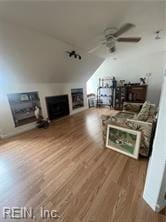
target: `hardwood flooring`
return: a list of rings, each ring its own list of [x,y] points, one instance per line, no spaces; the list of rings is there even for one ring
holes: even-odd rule
[[[165,211],[159,214],[153,212],[149,206],[142,200],[142,195],[147,165],[146,159],[139,159],[138,161],[108,149],[103,149],[102,139],[100,113],[109,111],[92,109],[55,122],[47,129],[35,129],[12,138],[0,141],[0,221],[22,221],[29,222],[33,219],[2,219],[2,207],[31,207],[34,209],[35,221],[84,222],[162,222],[166,221]],[[49,210],[53,209],[57,210],[61,217],[56,220],[42,220],[39,215],[41,206]]]

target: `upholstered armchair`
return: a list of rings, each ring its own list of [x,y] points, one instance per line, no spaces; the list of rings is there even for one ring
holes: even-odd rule
[[[140,154],[144,156],[148,156],[149,152],[151,135],[152,131],[153,122],[155,114],[155,105],[151,104],[149,106],[148,110],[148,114],[145,119],[145,117],[144,116],[144,121],[142,121],[137,118],[143,105],[142,103],[129,103],[125,102],[123,106],[123,110],[122,112],[118,112],[115,116],[110,116],[102,115],[102,121],[103,135],[103,139],[104,145],[106,142],[106,137],[107,125],[110,124],[120,126],[122,127],[131,129],[141,131],[141,139],[140,150]]]

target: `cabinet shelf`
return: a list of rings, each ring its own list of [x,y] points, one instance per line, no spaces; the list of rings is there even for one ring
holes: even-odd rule
[[[112,86],[100,86],[101,82],[100,78],[99,81],[99,87],[97,89],[97,105],[98,107],[103,106],[110,106],[111,108],[112,104]],[[105,85],[107,84],[110,85],[112,84],[112,80],[110,79],[102,79],[102,84]],[[109,80],[109,84],[108,82]]]

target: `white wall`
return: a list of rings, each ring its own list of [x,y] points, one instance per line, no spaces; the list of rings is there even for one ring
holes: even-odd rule
[[[94,55],[85,53],[84,51],[73,46],[58,40],[51,36],[29,29],[13,24],[5,23],[0,21],[0,84],[6,82],[11,81],[17,83],[19,82],[24,83],[35,83],[70,82],[84,82],[88,80],[102,62],[104,60]],[[82,55],[82,60],[70,58],[66,55],[66,51],[70,51],[71,50],[75,50]]]
[[[162,93],[160,103],[158,120],[153,147],[153,150],[152,155],[149,162],[147,174],[143,196],[146,202],[151,206],[154,211],[159,211],[165,207],[166,207],[166,201],[165,197],[166,193],[166,144],[166,129],[165,131],[166,123],[166,92],[166,75],[165,78],[164,83],[162,89]]]
[[[112,77],[115,76],[117,80],[126,80],[126,83],[131,82],[139,82],[139,78],[141,77],[145,77],[146,73],[151,73],[152,75],[149,81],[148,92],[147,99],[154,103],[158,104],[163,76],[164,58],[165,52],[163,51],[158,52],[146,53],[141,54],[140,52],[138,55],[136,50],[135,53],[129,53],[128,56],[123,56],[117,57],[117,60],[113,60],[113,58],[109,58],[104,61],[104,62],[97,70],[87,83],[87,89],[88,93],[96,93],[99,78],[108,77],[108,76]]]
[[[75,114],[73,113],[79,112],[87,108],[86,91],[86,84],[80,83],[63,83],[59,84],[55,83],[46,83],[48,84],[41,83],[39,84],[35,83],[33,84],[17,84],[5,86],[5,88],[1,88],[0,91],[0,102],[1,106],[0,111],[0,136],[2,137],[6,137],[25,131],[34,127],[35,125],[34,123],[28,124],[18,127],[15,128],[14,122],[12,116],[7,96],[7,94],[12,93],[25,92],[38,91],[39,93],[42,110],[44,117],[46,118],[48,117],[45,99],[46,96],[51,96],[68,94],[69,100],[70,114]],[[71,92],[71,88],[84,88],[84,107],[79,109],[73,110],[72,109]]]
[[[72,114],[85,109],[87,105],[86,100],[86,82],[91,75],[103,60],[93,55],[88,55],[84,52],[56,39],[51,36],[13,24],[0,21],[0,137],[8,136],[25,131],[34,127],[34,124],[28,124],[15,128],[11,112],[7,98],[7,94],[11,93],[24,92],[38,91],[41,101],[42,110],[45,118],[47,117],[47,113],[45,101],[45,96],[50,96],[68,94],[69,96],[70,114]],[[71,99],[71,88],[84,88],[85,98],[85,107],[81,109],[72,110]],[[82,60],[69,59],[64,52],[75,48],[82,56]]]

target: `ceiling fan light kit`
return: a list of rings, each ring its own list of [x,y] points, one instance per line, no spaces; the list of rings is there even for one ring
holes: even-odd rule
[[[118,29],[113,27],[109,27],[104,30],[104,42],[101,43],[103,44],[109,49],[110,53],[112,53],[116,51],[116,42],[131,43],[136,43],[140,41],[141,39],[141,37],[119,37],[123,34],[133,28],[136,27],[134,24],[130,23],[126,23],[123,25]],[[93,52],[94,50],[98,48],[99,47],[97,47],[93,49],[88,52]]]
[[[118,42],[132,43],[136,43],[140,41],[142,39],[139,37],[118,37],[120,36],[131,29],[135,27],[135,25],[131,23],[127,23],[123,25],[118,29],[114,28],[109,28],[105,29],[104,33],[105,35],[105,43],[106,41],[105,45],[110,49],[108,50],[112,53],[116,51],[115,43]],[[114,30],[115,32],[112,31]],[[109,32],[110,30],[110,34]]]

